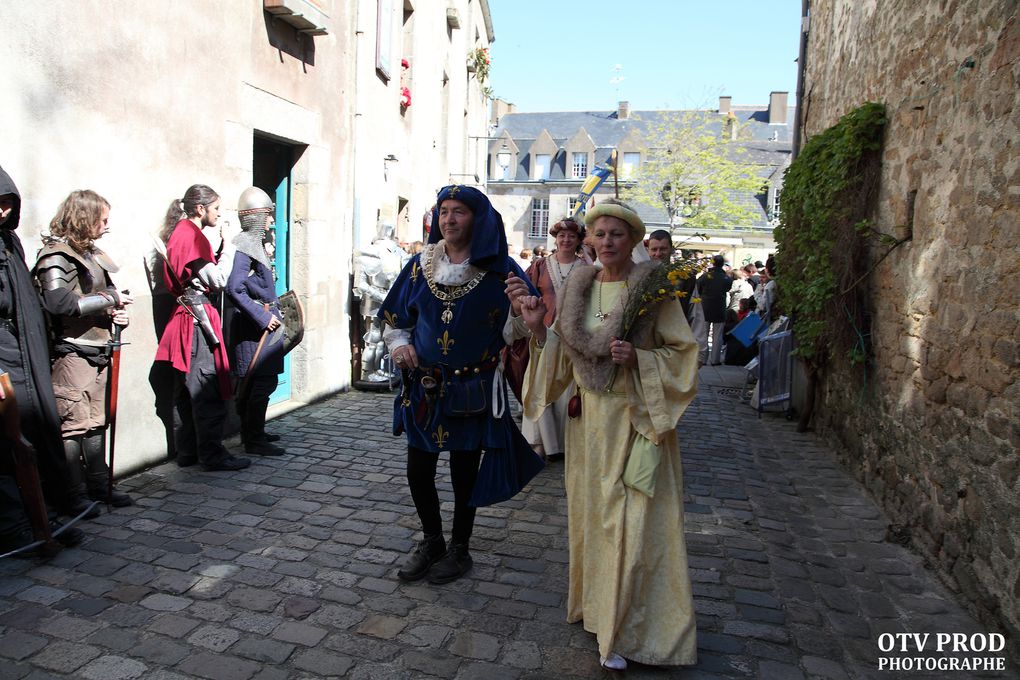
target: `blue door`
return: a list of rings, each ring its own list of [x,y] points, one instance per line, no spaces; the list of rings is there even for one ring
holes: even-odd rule
[[[289,236],[291,185],[291,173],[296,153],[295,146],[255,136],[254,143],[254,185],[261,188],[272,197],[276,205],[275,222],[275,259],[276,291],[278,295],[290,290],[289,269]],[[291,384],[291,355],[285,356],[283,373],[279,377],[279,385],[270,398],[271,404],[289,400],[292,394]]]

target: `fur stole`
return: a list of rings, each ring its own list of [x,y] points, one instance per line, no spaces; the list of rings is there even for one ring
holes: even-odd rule
[[[612,377],[615,365],[611,362],[609,349],[612,338],[620,337],[623,313],[631,294],[640,287],[642,280],[659,264],[654,262],[636,263],[627,278],[627,287],[624,297],[605,321],[592,331],[586,330],[584,320],[599,269],[593,266],[579,267],[568,279],[557,297],[557,327],[561,341],[572,363],[580,385],[588,390],[601,391]],[[651,313],[639,318],[632,327],[630,340],[637,348],[652,349],[654,321],[658,315],[657,309]]]

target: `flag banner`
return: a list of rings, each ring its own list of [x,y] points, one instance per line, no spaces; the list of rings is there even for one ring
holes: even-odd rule
[[[615,151],[610,155],[602,165],[597,164],[581,186],[580,192],[576,200],[576,207],[572,217],[575,221],[579,216],[584,214],[588,202],[597,190],[614,171],[615,161]]]

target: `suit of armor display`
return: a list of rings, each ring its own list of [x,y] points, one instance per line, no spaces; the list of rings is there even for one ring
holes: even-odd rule
[[[361,296],[361,311],[366,329],[362,359],[362,380],[368,382],[389,383],[393,374],[384,368],[383,362],[387,352],[383,340],[383,323],[376,317],[380,306],[400,272],[404,258],[404,254],[398,243],[392,238],[394,229],[393,225],[383,224],[380,228],[379,237],[374,241],[369,249],[359,253],[359,269],[361,273],[358,289]]]

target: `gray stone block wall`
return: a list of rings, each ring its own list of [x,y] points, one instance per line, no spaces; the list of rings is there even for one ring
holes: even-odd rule
[[[946,3],[863,3],[852,0],[813,1],[806,66],[803,132],[809,137],[834,124],[847,111],[869,100],[885,103],[888,113],[879,204],[874,217],[879,230],[900,236],[912,222],[912,238],[877,266],[868,283],[872,321],[873,363],[867,369],[831,366],[819,393],[816,424],[840,445],[842,460],[863,481],[898,526],[895,535],[909,538],[947,583],[961,591],[986,622],[1000,624],[1017,638],[1020,628],[1020,498],[1020,246],[1020,32],[1015,3],[1007,0]],[[875,261],[886,247],[875,245],[870,254]]]

